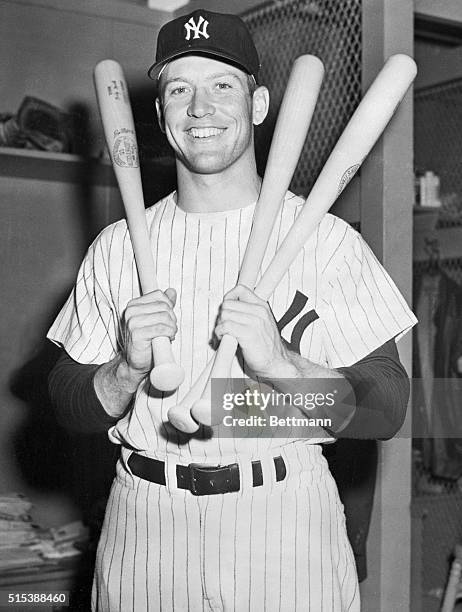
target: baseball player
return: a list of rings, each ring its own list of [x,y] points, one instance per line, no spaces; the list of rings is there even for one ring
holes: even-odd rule
[[[122,448],[97,552],[92,601],[93,610],[114,612],[184,610],[356,612],[360,606],[357,578],[338,493],[320,447],[341,431],[389,438],[402,423],[407,399],[406,375],[398,359],[394,340],[416,322],[400,293],[360,236],[342,220],[328,214],[288,271],[268,305],[245,286],[235,286],[261,182],[255,166],[253,126],[264,122],[270,97],[266,88],[258,84],[259,57],[245,24],[236,16],[199,10],[165,24],[158,35],[156,60],[148,73],[158,86],[157,114],[176,157],[178,189],[145,211],[159,286],[167,289],[141,296],[131,243],[125,220],[105,228],[87,251],[72,293],[47,335],[64,349],[50,380],[50,391],[65,419],[91,429],[108,429],[110,440]],[[231,333],[238,341],[242,358],[233,364],[233,377],[250,376],[264,380],[293,379],[309,386],[312,378],[333,379],[353,390],[365,371],[379,382],[363,403],[358,397],[340,423],[334,419],[328,433],[320,427],[273,436],[221,436],[213,429],[203,427],[192,437],[177,431],[168,423],[167,410],[178,403],[213,355],[215,339]],[[185,381],[175,393],[162,393],[151,386],[148,375],[152,367],[151,340],[159,336],[170,336],[176,361],[186,370]],[[303,200],[287,193],[265,255],[265,267],[298,214]],[[326,406],[315,414],[329,416]]]

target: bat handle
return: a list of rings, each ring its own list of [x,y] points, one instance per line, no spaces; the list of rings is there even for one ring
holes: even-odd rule
[[[210,374],[201,397],[193,403],[191,411],[192,416],[197,422],[211,426],[219,424],[221,421],[219,417],[219,410],[215,414],[212,409],[210,395],[210,384],[212,379],[223,379],[228,380],[231,376],[231,370],[233,361],[238,345],[237,340],[232,336],[228,335],[224,335],[221,340],[214,359]]]
[[[179,404],[170,408],[168,412],[168,419],[173,426],[184,433],[191,434],[195,433],[199,428],[200,424],[194,419],[191,413],[191,407],[203,394],[209,378],[213,363],[213,359],[211,359],[187,394],[184,397]]]
[[[185,376],[184,370],[174,360],[170,339],[165,336],[154,338],[152,342],[152,350],[154,363],[154,367],[150,375],[151,384],[157,389],[161,391],[172,391],[178,388],[183,381]]]

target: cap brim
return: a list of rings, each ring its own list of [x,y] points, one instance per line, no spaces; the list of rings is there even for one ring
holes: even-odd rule
[[[168,63],[177,58],[189,54],[219,58],[241,69],[248,74],[252,74],[252,71],[246,66],[244,66],[240,60],[228,54],[205,47],[199,47],[197,46],[192,49],[187,49],[173,53],[169,56],[165,58],[160,62],[153,64],[148,71],[148,76],[156,82],[161,71]]]

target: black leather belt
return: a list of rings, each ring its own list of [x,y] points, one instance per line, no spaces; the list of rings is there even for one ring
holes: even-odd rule
[[[225,466],[212,466],[205,464],[192,463],[186,466],[176,465],[177,487],[188,490],[195,495],[203,495],[220,494],[238,491],[240,487],[240,478],[239,465],[235,463]],[[165,470],[165,462],[132,453],[127,462],[132,473],[139,478],[162,485],[166,485]],[[263,474],[260,460],[252,462],[253,487],[263,486]],[[276,475],[276,481],[282,481],[286,475],[286,467],[282,456],[273,457]]]

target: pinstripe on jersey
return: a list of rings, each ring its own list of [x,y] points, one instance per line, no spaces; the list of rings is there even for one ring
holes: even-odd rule
[[[103,612],[194,612],[216,610],[237,612],[359,612],[359,595],[352,554],[346,535],[343,510],[320,446],[301,442],[284,446],[283,455],[288,471],[286,479],[278,483],[271,477],[264,479],[266,486],[253,488],[249,485],[248,470],[243,469],[245,483],[240,493],[195,497],[187,491],[156,485],[133,476],[120,463],[112,489],[97,557],[93,596],[93,609]]]
[[[132,410],[110,430],[110,438],[123,447],[108,505],[97,556],[92,607],[100,612],[202,611],[207,610],[282,612],[359,612],[359,597],[353,557],[347,538],[342,506],[319,445],[320,437],[303,440],[292,437],[254,438],[187,437],[168,426],[167,411],[187,391],[213,353],[209,343],[219,305],[225,292],[234,286],[251,227],[254,206],[218,213],[185,214],[176,205],[174,193],[146,211],[160,288],[174,287],[178,294],[176,309],[179,329],[173,348],[176,359],[186,370],[186,379],[179,391],[169,396],[154,392],[147,381],[139,387]],[[391,338],[410,328],[416,321],[395,286],[360,236],[341,219],[327,214],[288,271],[270,301],[276,320],[284,320],[282,335],[288,340],[294,337],[302,355],[319,364],[334,367],[351,365]],[[81,267],[74,290],[50,330],[49,337],[63,346],[74,360],[85,363],[103,363],[115,357],[120,343],[120,319],[130,298],[140,295],[135,265],[125,220],[105,228],[90,248]],[[239,463],[241,487],[238,493],[199,497],[176,487],[176,464],[194,462],[217,464]],[[166,486],[153,484],[133,476],[127,464],[131,449],[166,462]],[[300,210],[302,200],[288,193],[272,234],[265,259],[266,266]],[[251,460],[261,460],[264,486],[252,488]],[[288,477],[276,483],[273,456],[283,455]],[[297,316],[283,317],[294,302]],[[243,375],[236,360],[232,374]]]
[[[218,213],[185,213],[176,206],[174,193],[146,211],[156,266],[158,282],[161,288],[174,287],[178,293],[176,309],[179,330],[173,345],[176,360],[186,369],[186,380],[174,395],[156,394],[147,381],[139,388],[133,408],[110,432],[111,439],[138,450],[144,454],[162,459],[173,453],[182,462],[198,461],[223,462],[243,453],[255,456],[293,440],[289,430],[287,438],[248,439],[184,437],[168,426],[167,411],[184,395],[212,355],[210,340],[219,305],[225,292],[234,286],[251,227],[254,206]],[[295,324],[309,311],[314,309],[318,317],[305,330],[300,343],[300,353],[317,363],[331,367],[351,365],[391,338],[398,335],[415,323],[415,319],[391,279],[360,236],[347,223],[332,215],[326,216],[280,283],[270,302],[277,321],[286,312],[298,290],[309,298],[299,316],[283,329],[283,335],[289,341]],[[140,293],[131,244],[125,221],[120,221],[103,230],[90,248],[80,269],[75,288],[49,332],[48,336],[63,346],[74,360],[86,363],[102,363],[115,357],[120,340],[120,319],[128,301]],[[265,267],[299,212],[302,200],[289,192],[275,224],[265,257]],[[243,374],[236,359],[232,372],[237,378]],[[314,436],[310,442],[320,442]]]

